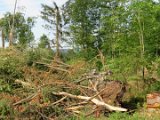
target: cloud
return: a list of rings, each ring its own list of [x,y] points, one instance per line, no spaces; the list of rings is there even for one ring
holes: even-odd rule
[[[2,12],[1,14],[0,12],[0,18],[4,17],[3,16]]]

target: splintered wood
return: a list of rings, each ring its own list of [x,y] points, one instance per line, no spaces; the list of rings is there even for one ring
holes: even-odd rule
[[[79,84],[87,80],[88,80],[88,88],[89,88],[86,94],[92,98],[94,98],[90,100],[97,106],[97,111],[101,112],[103,109],[104,113],[106,110],[109,111],[127,111],[127,109],[123,108],[120,107],[120,104],[121,106],[123,96],[126,91],[126,85],[123,83],[119,81],[108,80],[107,77],[113,74],[110,70],[102,72],[96,72],[96,71],[94,68],[91,72],[84,74],[82,78],[76,83]],[[114,107],[117,106],[119,106],[118,107]]]
[[[147,94],[147,107],[148,111],[160,111],[160,93],[159,92],[155,92],[153,93]]]
[[[39,108],[35,110],[46,108],[57,106],[61,106],[60,107],[64,106],[63,110],[70,113],[79,114],[84,112],[84,108],[90,109],[91,112],[94,108],[93,114],[94,113],[98,114],[96,115],[97,117],[102,113],[103,113],[107,111],[127,111],[127,109],[121,107],[122,99],[124,94],[126,90],[126,85],[120,81],[108,80],[108,76],[112,75],[111,71],[98,72],[94,69],[87,73],[83,74],[79,79],[73,82],[65,80],[57,80],[52,78],[52,82],[47,82],[47,80],[43,79],[43,84],[35,85],[34,86],[34,82],[24,81],[16,79],[15,82],[17,84],[21,84],[24,88],[29,90],[33,89],[34,92],[29,94],[24,98],[20,100],[13,103],[13,107],[20,106],[26,103],[30,106],[34,105],[35,101],[37,106],[38,104]],[[43,90],[43,89],[48,87],[58,89],[55,91],[51,91],[50,93],[52,97],[52,99],[47,102],[44,101]],[[66,68],[71,66],[65,64],[58,61],[57,63],[62,65]],[[39,63],[37,64],[41,64],[43,63]],[[51,65],[47,65],[48,67]],[[38,77],[38,75],[35,76]],[[39,99],[38,101],[36,100]],[[87,113],[86,116],[88,115]]]
[[[89,74],[86,75],[86,79],[83,79],[84,82],[84,80],[88,79],[89,83],[88,88],[89,86],[88,92],[90,96],[94,95],[94,94],[98,93],[102,90],[104,91],[102,92],[97,96],[98,98],[98,99],[102,100],[107,103],[109,104],[116,105],[120,105],[122,101],[122,98],[124,94],[126,91],[126,85],[123,83],[119,81],[107,80],[107,76],[110,75],[111,75],[111,71],[101,72],[97,73],[96,70],[91,71]],[[82,82],[82,80],[81,81],[77,81],[79,82],[77,83]]]
[[[94,98],[95,97],[91,98],[93,97],[79,96],[74,95],[64,92],[60,92],[58,93],[54,93],[52,94],[58,95],[62,95],[77,99],[80,99],[93,102],[94,104],[99,106],[103,106],[110,111],[127,111],[127,109],[118,107],[110,106],[112,105],[106,104],[106,103]]]

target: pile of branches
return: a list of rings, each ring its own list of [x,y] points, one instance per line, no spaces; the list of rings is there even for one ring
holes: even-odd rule
[[[39,84],[38,86],[33,83],[27,82],[29,81],[15,80],[16,84],[21,84],[29,92],[28,96],[23,97],[21,100],[16,101],[12,104],[19,112],[19,116],[21,117],[27,114],[32,118],[29,119],[60,119],[61,114],[71,115],[84,114],[84,108],[90,109],[88,110],[92,112],[90,112],[85,114],[87,116],[95,113],[96,117],[98,117],[101,113],[115,111],[127,111],[127,109],[121,107],[122,98],[126,90],[125,88],[125,84],[119,81],[108,80],[107,77],[113,73],[110,71],[98,72],[94,69],[95,70],[92,70],[88,73],[86,73],[79,77],[79,79],[72,82],[68,80],[58,80],[50,78],[52,82],[47,83],[44,78],[43,84]],[[44,65],[52,69],[66,73],[73,68],[69,65],[56,61],[55,67],[53,64],[35,63],[38,64]],[[47,87],[47,94],[44,95],[44,89],[46,89]],[[24,107],[25,104],[27,104],[27,107]]]

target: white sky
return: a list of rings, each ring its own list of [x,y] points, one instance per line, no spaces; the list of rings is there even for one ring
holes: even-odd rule
[[[45,30],[42,26],[44,23],[44,21],[40,18],[41,4],[45,4],[52,5],[52,2],[55,1],[59,7],[60,6],[61,6],[68,0],[18,0],[17,4],[17,8],[16,11],[23,11],[27,17],[38,17],[38,19],[36,21],[35,27],[33,29],[35,35],[35,39],[38,40],[39,38],[43,33],[48,34],[49,34],[49,32]],[[14,6],[15,0],[0,0],[0,18],[4,16],[3,15],[7,12],[11,12],[13,13]],[[0,41],[0,47],[1,45],[1,39]]]
[[[36,16],[40,14],[41,6],[42,2],[44,4],[52,4],[52,1],[55,1],[59,7],[60,6],[62,5],[68,0],[18,0],[17,4],[17,8],[19,11],[19,8],[25,7],[26,15],[31,16]],[[0,0],[0,16],[2,17],[4,13],[8,11],[13,12],[14,6],[14,4],[15,0]]]

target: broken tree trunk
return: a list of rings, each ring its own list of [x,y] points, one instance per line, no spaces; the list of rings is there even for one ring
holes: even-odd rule
[[[99,83],[98,83],[97,87],[97,91],[99,91],[103,89],[106,89],[99,95],[102,97],[103,101],[109,104],[116,105],[120,105],[122,103],[122,99],[124,95],[124,94],[126,91],[126,85],[123,83],[119,81],[104,81]]]
[[[3,29],[2,28],[1,34],[2,44],[2,48],[5,48],[5,44],[4,33]]]
[[[109,71],[100,72],[96,72],[96,70],[93,70],[87,74],[85,74],[85,75],[82,79],[77,82],[77,85],[79,82],[79,84],[85,80],[88,80],[88,88],[90,88],[93,90],[88,89],[87,93],[85,93],[89,96],[92,96],[104,89],[104,91],[99,94],[98,98],[102,100],[102,98],[104,102],[108,104],[116,105],[120,105],[122,103],[122,99],[124,94],[126,91],[126,84],[120,81],[112,80],[108,80],[107,77],[113,74],[112,71],[107,70]]]
[[[79,99],[89,101],[89,100],[98,106],[103,106],[110,111],[127,111],[127,109],[119,107],[112,106],[108,104],[106,104],[106,103],[99,100],[95,98],[91,99],[91,97],[82,96],[78,95],[79,96],[68,93],[64,92],[60,92],[56,93],[55,92],[52,94],[58,95],[62,95],[77,99]]]
[[[159,111],[160,109],[160,93],[158,92],[152,92],[154,93],[147,94],[147,110],[150,111]]]

